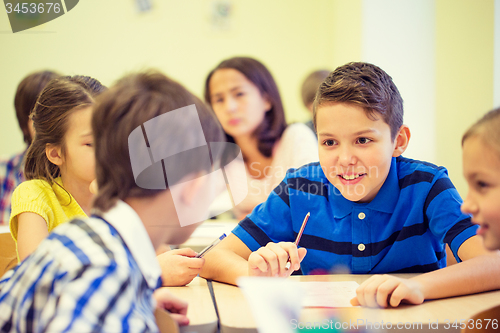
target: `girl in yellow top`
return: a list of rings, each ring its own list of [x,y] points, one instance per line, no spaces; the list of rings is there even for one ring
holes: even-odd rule
[[[21,261],[29,255],[48,234],[52,229],[76,216],[86,216],[90,213],[92,197],[89,187],[95,177],[93,140],[91,128],[91,108],[95,97],[106,88],[98,81],[88,76],[61,77],[50,81],[40,95],[32,112],[31,116],[35,130],[35,137],[26,154],[25,169],[26,181],[18,186],[12,196],[12,209],[9,226],[12,236],[17,243],[18,256]]]

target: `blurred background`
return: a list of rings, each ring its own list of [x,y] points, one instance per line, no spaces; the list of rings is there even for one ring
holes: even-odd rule
[[[392,76],[405,101],[405,120],[412,132],[410,146],[404,156],[424,160],[447,167],[452,180],[463,197],[468,189],[462,176],[460,139],[465,130],[485,112],[500,104],[500,0],[209,0],[81,0],[75,8],[55,20],[22,32],[12,33],[6,12],[0,9],[0,157],[8,157],[24,149],[23,137],[16,120],[13,102],[18,83],[29,73],[43,69],[50,69],[66,75],[82,74],[92,76],[109,86],[126,73],[155,67],[184,85],[201,98],[206,76],[221,60],[234,56],[252,56],[263,62],[275,77],[283,99],[288,123],[306,121],[310,116],[302,104],[300,93],[301,82],[312,70],[332,69],[351,61],[364,61],[376,64]]]

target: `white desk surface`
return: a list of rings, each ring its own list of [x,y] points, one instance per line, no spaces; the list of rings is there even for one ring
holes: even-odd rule
[[[217,330],[217,318],[211,296],[205,279],[197,277],[186,286],[182,287],[167,287],[170,292],[179,298],[188,302],[188,309],[187,316],[191,323],[187,326],[179,328],[181,332],[190,333],[194,332],[199,333],[215,333]]]
[[[330,309],[322,308],[304,308],[300,317],[300,322],[321,322],[328,318],[335,318],[340,322],[345,322],[362,320],[373,323],[390,322],[395,325],[399,322],[406,323],[422,323],[422,328],[417,327],[412,331],[419,332],[435,332],[439,330],[427,330],[430,322],[438,322],[441,330],[449,332],[456,330],[452,327],[446,328],[447,320],[451,325],[456,320],[467,320],[477,313],[484,310],[500,304],[500,290],[472,295],[427,301],[420,305],[403,305],[396,308],[380,309],[371,309],[359,307]],[[248,304],[241,291],[238,287],[213,281],[214,290],[220,317],[222,333],[245,332],[245,333],[256,332],[255,323]],[[340,274],[338,275],[308,276],[293,276],[288,278],[297,281],[355,281],[361,283],[372,275],[358,275]],[[408,277],[416,275],[400,274],[397,276]]]

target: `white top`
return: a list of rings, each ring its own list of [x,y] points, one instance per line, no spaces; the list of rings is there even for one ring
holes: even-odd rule
[[[106,212],[102,214],[103,218],[116,229],[129,249],[143,275],[150,287],[154,287],[158,283],[158,279],[161,274],[161,268],[157,259],[154,247],[141,219],[133,208],[123,201],[118,200],[112,208]]]
[[[275,146],[273,150],[273,157],[271,167],[266,169],[264,178],[257,179],[251,176],[248,171],[251,165],[247,167],[248,193],[247,197],[239,204],[233,210],[237,218],[244,214],[250,213],[256,205],[265,201],[271,192],[283,179],[286,173],[289,168],[296,168],[309,163],[319,161],[318,150],[318,142],[316,136],[307,126],[302,123],[296,123],[288,126],[285,130],[281,138]]]

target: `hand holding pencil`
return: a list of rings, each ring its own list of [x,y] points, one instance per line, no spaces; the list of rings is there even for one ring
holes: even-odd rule
[[[296,239],[294,243],[290,242],[270,243],[251,253],[248,259],[249,276],[273,276],[286,277],[292,274],[292,272],[300,268],[300,263],[306,255],[307,251],[305,248],[298,248],[297,245],[299,244],[301,236],[309,218],[310,214],[308,213],[305,218]]]
[[[162,252],[157,253],[157,258],[162,269],[162,280],[163,286],[183,286],[191,282],[202,270],[204,263],[203,256],[223,240],[226,236],[225,233],[218,238],[200,252],[198,253],[189,248],[183,248],[175,250],[172,250],[168,247],[163,248]]]
[[[301,228],[298,234],[294,243],[297,246],[297,248],[299,243],[306,225],[310,216],[310,212],[308,212],[301,226]],[[290,256],[287,263],[286,266],[287,271],[289,269],[290,269],[291,264],[290,260]]]
[[[157,259],[162,270],[162,280],[163,286],[182,286],[191,282],[201,271],[205,262],[203,258],[197,258],[197,253],[189,248],[183,248],[181,249],[176,249],[157,254]]]

